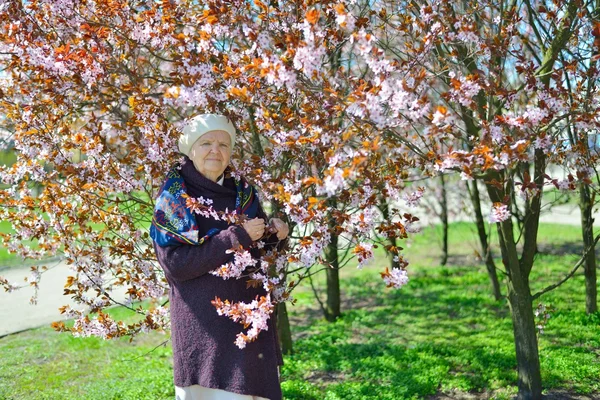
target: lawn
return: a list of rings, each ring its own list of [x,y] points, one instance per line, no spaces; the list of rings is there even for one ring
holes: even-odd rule
[[[350,266],[342,271],[343,317],[334,323],[327,323],[322,318],[310,286],[303,284],[295,294],[298,303],[290,307],[295,353],[286,357],[282,372],[282,386],[285,399],[425,399],[440,393],[469,393],[484,398],[507,399],[516,392],[515,358],[511,324],[506,301],[493,301],[485,269],[475,258],[476,242],[471,225],[461,222],[451,226],[451,265],[439,266],[438,229],[428,229],[405,245],[411,263],[409,284],[400,290],[386,289],[378,275],[388,262],[381,255],[373,264],[360,271]],[[94,338],[78,339],[55,333],[48,327],[0,338],[0,399],[173,399],[170,344],[159,346],[169,337],[155,333],[138,338],[131,344],[125,340],[107,342]],[[561,390],[573,394],[599,396],[600,389],[600,314],[585,316],[583,276],[578,274],[560,288],[542,297],[541,302],[554,309],[539,342],[544,386],[548,391]],[[532,290],[536,291],[559,279],[578,258],[574,253],[580,251],[578,227],[543,225],[540,235],[542,241],[532,276]],[[324,296],[323,277],[314,280],[319,295]],[[123,309],[113,309],[113,313],[127,314]]]

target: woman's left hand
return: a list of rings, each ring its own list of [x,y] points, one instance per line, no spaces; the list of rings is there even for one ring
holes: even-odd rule
[[[278,218],[272,218],[270,221],[270,225],[277,230],[277,237],[279,241],[283,240],[288,236],[289,232],[289,227],[285,222]]]

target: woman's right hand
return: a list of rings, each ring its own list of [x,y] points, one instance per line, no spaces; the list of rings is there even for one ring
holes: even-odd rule
[[[255,218],[247,221],[242,224],[242,226],[246,231],[253,241],[257,241],[259,239],[264,235],[265,229],[265,221],[261,218]]]

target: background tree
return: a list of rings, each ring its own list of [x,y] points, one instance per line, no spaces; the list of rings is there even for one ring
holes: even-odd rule
[[[477,231],[482,253],[482,257],[485,263],[489,278],[492,285],[492,292],[495,299],[500,300],[502,296],[498,277],[496,267],[491,249],[490,235],[486,229],[486,222],[483,215],[481,203],[481,197],[478,186],[478,180],[473,180],[473,182],[466,182],[466,185],[473,209]]]
[[[591,54],[580,51],[579,38],[589,37],[593,26],[589,17],[591,2],[572,1],[566,3],[515,1],[471,2],[422,2],[410,3],[396,2],[394,12],[373,13],[384,28],[368,32],[377,38],[369,42],[370,65],[381,65],[380,74],[370,75],[373,98],[365,97],[355,108],[368,114],[394,139],[406,146],[407,137],[412,138],[411,149],[423,159],[423,170],[458,170],[465,179],[482,178],[493,207],[490,220],[497,224],[503,261],[507,276],[508,299],[513,322],[519,378],[519,399],[541,398],[541,379],[532,301],[551,288],[532,294],[529,277],[535,259],[542,191],[553,179],[547,177],[547,164],[551,161],[562,166],[570,157],[586,162],[577,151],[560,145],[565,131],[564,120],[575,117],[586,130],[598,125],[598,116],[579,106],[569,106],[564,77],[570,74],[579,75],[560,60],[562,55],[577,54],[588,60]],[[516,197],[523,198],[523,224],[516,231],[511,216]],[[464,144],[460,149],[445,150],[442,144],[459,138]],[[579,167],[576,181],[583,182],[590,172]],[[389,76],[402,76],[395,86]],[[388,120],[382,121],[378,116],[387,112]]]
[[[569,145],[577,149],[578,153],[582,155],[583,160],[575,158],[575,165],[570,169],[575,173],[576,179],[572,174],[568,174],[569,186],[573,185],[575,181],[580,181],[576,188],[579,192],[579,207],[581,214],[582,235],[585,257],[584,269],[586,298],[586,313],[592,314],[598,311],[597,296],[597,268],[593,225],[595,221],[592,217],[594,207],[598,205],[597,195],[598,179],[598,172],[597,167],[599,158],[597,138],[597,129],[590,130],[589,127],[580,127],[570,117],[566,125]],[[569,95],[569,106],[574,107],[582,107],[588,112],[597,107],[594,96],[597,92],[598,65],[600,58],[600,1],[596,1],[589,4],[590,9],[589,18],[592,25],[591,36],[580,44],[583,51],[566,56],[562,55],[561,61],[571,68],[580,69],[579,75],[565,77],[565,84],[570,92],[584,92],[583,96]],[[588,173],[582,178],[580,170],[584,170]],[[596,185],[591,185],[595,176]],[[584,103],[578,105],[579,100]]]

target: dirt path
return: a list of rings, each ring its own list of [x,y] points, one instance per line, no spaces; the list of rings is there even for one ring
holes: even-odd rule
[[[63,295],[63,289],[68,276],[73,275],[73,271],[64,262],[57,261],[47,264],[49,269],[43,273],[39,284],[38,303],[34,305],[30,304],[30,300],[35,292],[33,287],[26,287],[10,293],[0,290],[0,337],[25,330],[50,324],[55,321],[64,320],[58,309],[64,305],[69,304],[76,308],[80,308],[69,297]],[[20,286],[26,283],[25,279],[30,276],[30,268],[12,268],[0,270],[0,276],[6,278],[9,282]],[[117,300],[125,299],[124,294],[116,295]]]
[[[62,290],[68,275],[72,274],[71,270],[61,262],[54,262],[42,276],[39,287],[38,305],[31,305],[30,300],[34,293],[34,287],[23,288],[10,293],[0,292],[0,337],[5,335],[48,324],[54,321],[63,319],[58,310],[59,307],[65,304],[71,304],[68,297],[62,295]],[[25,280],[30,274],[29,268],[12,268],[0,271],[0,275],[7,279],[12,284],[19,285],[26,284]]]

